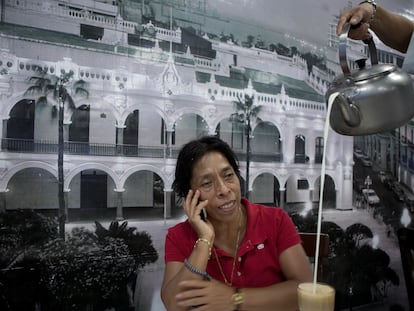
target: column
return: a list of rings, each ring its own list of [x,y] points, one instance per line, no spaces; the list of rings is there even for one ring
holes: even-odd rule
[[[69,152],[71,147],[69,144],[69,127],[70,123],[64,123],[63,126],[63,152],[65,155],[65,152]]]
[[[312,204],[313,201],[313,198],[314,190],[315,189],[311,188],[309,190],[309,200]]]
[[[114,190],[117,194],[117,198],[116,215],[116,220],[119,221],[124,219],[123,214],[123,191],[124,193],[125,189],[116,189]]]
[[[280,188],[279,193],[280,191],[280,198],[279,202],[280,207],[284,209],[286,204],[285,205],[286,201],[285,199],[286,193],[286,192],[285,188]]]
[[[119,156],[120,153],[122,156],[123,152],[123,131],[125,127],[126,126],[117,126],[116,131],[116,152]]]
[[[313,135],[309,135],[309,140],[308,138],[306,139],[305,152],[305,157],[306,155],[309,159],[310,160],[306,163],[311,166],[315,163],[315,139]],[[310,138],[314,138],[312,142]]]
[[[169,218],[171,218],[172,214],[171,215],[172,205],[173,190],[171,189],[164,189],[164,219]]]
[[[63,136],[64,142],[68,142],[69,140],[69,126],[70,124],[65,123],[63,126],[64,131],[63,132]]]
[[[167,158],[171,158],[172,156],[172,140],[173,130],[166,130],[166,143],[165,141],[166,146],[165,151],[165,157]]]

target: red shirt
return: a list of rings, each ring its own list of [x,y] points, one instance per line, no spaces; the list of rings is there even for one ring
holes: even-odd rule
[[[269,207],[252,203],[242,198],[242,203],[246,206],[247,214],[247,226],[245,235],[238,250],[235,268],[233,278],[233,287],[264,287],[284,281],[285,279],[280,267],[279,261],[279,257],[282,252],[290,247],[302,242],[292,221],[286,212],[282,208]],[[176,225],[168,230],[165,246],[165,262],[178,261],[183,262],[191,253],[198,237],[187,220]],[[230,282],[233,263],[233,256],[216,247],[216,251],[226,279]],[[224,279],[221,273],[213,251],[206,270],[214,279],[224,282]]]

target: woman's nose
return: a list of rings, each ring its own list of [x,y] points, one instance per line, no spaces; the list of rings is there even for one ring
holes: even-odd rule
[[[230,189],[222,179],[219,179],[217,185],[217,193],[220,194],[226,194],[228,193]]]

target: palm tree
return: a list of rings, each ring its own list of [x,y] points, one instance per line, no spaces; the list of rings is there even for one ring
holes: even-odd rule
[[[87,82],[81,80],[73,81],[74,72],[72,70],[66,73],[63,69],[60,76],[48,74],[46,70],[39,66],[34,68],[36,75],[29,78],[30,87],[26,90],[25,95],[36,95],[40,96],[36,100],[36,105],[48,104],[51,95],[53,101],[53,112],[58,114],[58,201],[59,236],[63,239],[65,238],[65,224],[67,217],[67,213],[64,196],[64,180],[63,167],[64,145],[64,129],[63,125],[65,104],[67,108],[74,110],[76,107],[72,95],[80,95],[86,97],[90,96],[87,87]]]
[[[251,130],[251,122],[257,120],[258,116],[261,111],[263,106],[258,105],[254,105],[254,95],[250,96],[245,94],[243,101],[238,95],[238,100],[233,102],[235,107],[236,112],[231,115],[230,119],[231,121],[240,123],[244,132],[246,136],[246,170],[245,191],[245,195],[248,199],[249,193],[249,180],[250,158],[251,152],[250,148]]]

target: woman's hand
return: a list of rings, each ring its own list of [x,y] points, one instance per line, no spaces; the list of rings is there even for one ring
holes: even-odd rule
[[[177,305],[188,308],[192,307],[191,310],[200,311],[230,311],[234,310],[234,306],[232,302],[232,296],[234,293],[234,289],[216,280],[212,279],[211,281],[197,280],[193,280],[183,281],[179,283],[179,287],[180,293],[176,295]]]
[[[201,215],[203,208],[207,207],[208,203],[208,200],[200,201],[200,190],[189,190],[183,205],[184,210],[188,218],[191,225],[196,232],[199,238],[203,238],[209,240],[212,246],[214,239],[214,228],[207,218],[206,220],[202,220]]]

